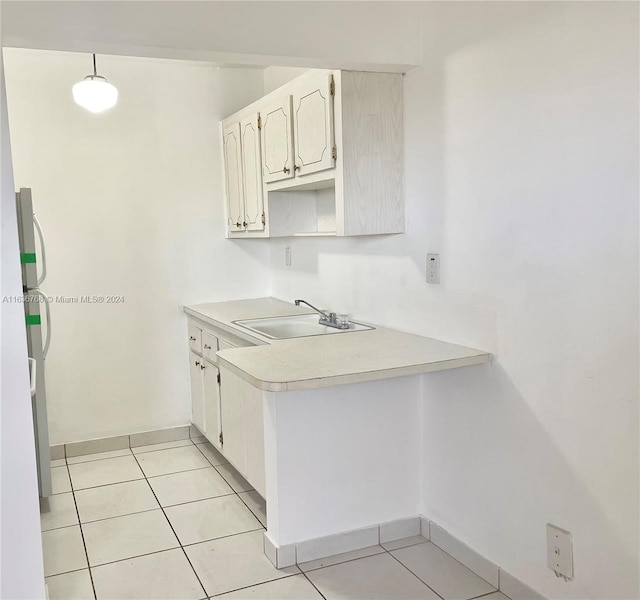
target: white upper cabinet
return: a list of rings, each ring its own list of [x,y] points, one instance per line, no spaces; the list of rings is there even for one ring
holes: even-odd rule
[[[261,118],[262,147],[263,153],[263,174],[264,182],[274,182],[292,178],[294,174],[292,138],[291,97],[287,95],[266,106],[260,110]]]
[[[241,149],[243,176],[244,204],[244,212],[247,231],[262,231],[264,227],[263,189],[260,132],[259,126],[260,116],[257,112],[240,122]]]
[[[305,175],[335,167],[334,150],[333,101],[332,91],[333,83],[333,76],[324,73],[295,89],[292,98],[293,102],[295,170],[297,175]]]
[[[225,177],[227,201],[227,218],[228,226],[230,231],[240,231],[244,230],[246,226],[245,221],[242,164],[241,148],[240,125],[237,123],[224,129],[223,135],[224,147],[225,169]]]
[[[226,164],[228,237],[347,236],[401,233],[405,230],[403,187],[403,83],[401,74],[329,70],[310,70],[223,121]]]

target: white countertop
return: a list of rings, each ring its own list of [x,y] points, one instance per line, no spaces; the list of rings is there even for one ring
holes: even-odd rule
[[[254,334],[233,323],[237,320],[306,314],[313,311],[273,298],[258,299],[206,304],[184,307],[186,313],[213,326],[260,345],[224,350],[217,353],[220,365],[228,368],[257,388],[268,391],[286,391],[318,388],[342,384],[363,382],[474,365],[491,361],[491,354],[483,351],[381,327],[369,330],[278,340],[273,340]]]

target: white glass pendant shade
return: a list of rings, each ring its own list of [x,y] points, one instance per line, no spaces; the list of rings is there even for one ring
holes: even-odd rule
[[[94,56],[94,74],[84,78],[84,80],[75,84],[72,89],[73,98],[76,103],[93,113],[99,113],[112,107],[117,103],[118,95],[118,91],[116,87],[107,81],[104,77],[97,75],[95,64],[95,54]]]

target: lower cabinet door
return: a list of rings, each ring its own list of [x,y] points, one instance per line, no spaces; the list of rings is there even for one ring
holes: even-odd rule
[[[264,455],[263,398],[264,393],[228,370],[223,368],[221,372],[221,404],[222,426],[224,440],[223,451],[224,455],[229,461],[264,498],[266,493]]]
[[[246,476],[247,457],[246,452],[246,429],[244,415],[244,381],[224,368],[221,372],[221,414],[223,438],[223,452],[226,459],[242,474]]]
[[[203,377],[203,359],[198,355],[193,352],[189,352],[189,365],[192,413],[192,423],[203,433],[205,433],[204,400]]]
[[[204,416],[205,428],[204,433],[208,440],[217,448],[221,450],[222,445],[220,441],[221,426],[220,403],[220,396],[218,376],[219,372],[218,367],[209,361],[205,361],[203,374],[204,404]]]

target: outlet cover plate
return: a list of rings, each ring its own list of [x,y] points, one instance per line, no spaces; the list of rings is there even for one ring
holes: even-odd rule
[[[426,273],[427,283],[434,284],[440,284],[440,259],[439,254],[430,253],[427,254],[426,267]]]
[[[573,567],[572,538],[571,533],[549,523],[547,525],[547,564],[558,576],[562,576],[568,579],[573,579]]]

